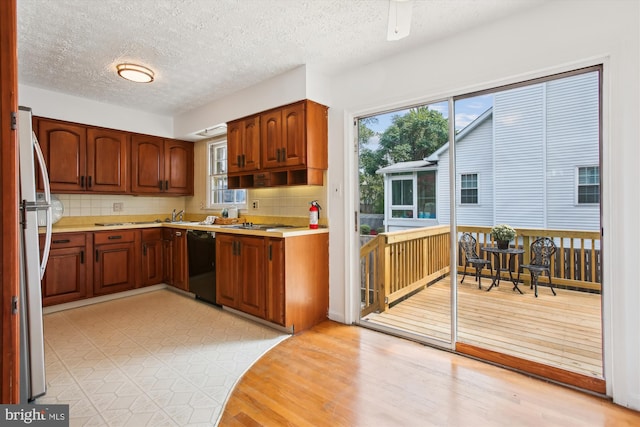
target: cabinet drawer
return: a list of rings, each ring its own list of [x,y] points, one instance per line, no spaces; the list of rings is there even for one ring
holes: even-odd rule
[[[134,230],[117,230],[119,231],[98,232],[94,232],[94,245],[117,243],[129,242],[133,242],[136,231]]]
[[[141,229],[142,235],[141,235],[143,243],[144,242],[148,242],[152,241],[161,240],[162,238],[162,228],[151,228],[149,229]]]
[[[53,233],[51,241],[51,249],[55,249],[71,247],[81,247],[86,245],[86,233]],[[44,241],[44,235],[40,235],[40,246],[43,247]]]

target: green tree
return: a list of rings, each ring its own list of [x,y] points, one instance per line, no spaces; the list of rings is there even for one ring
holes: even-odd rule
[[[426,105],[410,109],[404,116],[397,115],[393,117],[391,126],[385,130],[380,139],[380,150],[379,157],[383,160],[380,167],[395,163],[422,159],[427,157],[447,142],[448,138],[448,121],[441,113],[435,110],[430,110]]]

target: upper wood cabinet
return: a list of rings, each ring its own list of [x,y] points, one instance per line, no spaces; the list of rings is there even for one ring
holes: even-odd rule
[[[254,171],[260,169],[260,116],[257,115],[243,119],[230,122],[227,129],[227,145],[228,173],[245,172]]]
[[[193,195],[193,144],[189,142],[165,139],[153,136],[133,134],[131,145],[131,170],[132,180],[131,189],[133,194],[148,194]]]
[[[268,111],[262,115],[261,133],[263,169],[277,168],[285,166],[297,166],[306,164],[306,139],[305,116],[305,103],[298,103],[280,109]]]
[[[48,169],[50,185],[53,192],[76,193],[84,192],[125,193],[128,189],[128,162],[129,142],[127,133],[114,130],[93,127],[44,118],[34,118],[34,127],[37,131],[38,138]],[[39,189],[43,184],[39,182]]]
[[[133,133],[38,117],[34,117],[34,125],[49,173],[49,179],[52,192],[63,193],[81,193],[85,192],[98,193],[164,195],[193,195],[193,143],[189,142]],[[43,184],[39,178],[38,189],[43,190]]]
[[[250,188],[291,185],[323,185],[323,171],[328,168],[328,144],[327,107],[309,100],[304,100],[291,104],[266,111],[254,116],[233,121],[228,124],[228,168],[229,188]],[[249,162],[243,162],[244,157],[237,147],[246,147],[250,137],[251,148],[259,147],[260,161],[251,163],[251,167],[239,168],[238,164],[248,166]],[[255,129],[259,123],[259,135],[256,141]],[[254,150],[250,156],[255,156]]]

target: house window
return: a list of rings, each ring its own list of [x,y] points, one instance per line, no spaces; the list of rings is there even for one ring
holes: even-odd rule
[[[478,204],[478,174],[461,174],[461,185],[460,204]]]
[[[227,188],[228,183],[227,178],[227,147],[226,140],[221,141],[208,142],[208,170],[207,193],[207,208],[216,209],[232,206],[240,208],[246,208],[246,190],[231,190]]]
[[[436,172],[434,171],[417,172],[417,198],[418,218],[436,218]]]
[[[413,193],[414,195],[414,181],[412,176],[407,176],[403,177],[391,178],[391,214],[392,218],[413,218],[414,204]]]
[[[600,201],[600,191],[599,168],[598,166],[591,166],[587,167],[578,167],[578,175],[577,198],[578,204],[598,204]]]

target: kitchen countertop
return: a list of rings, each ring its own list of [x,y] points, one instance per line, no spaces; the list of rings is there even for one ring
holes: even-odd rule
[[[212,231],[222,233],[285,238],[304,235],[328,233],[328,228],[309,229],[308,227],[284,227],[280,228],[276,227],[265,230],[255,229],[233,228],[226,225],[206,225],[195,222],[183,221],[185,222],[146,222],[142,223],[130,222],[125,222],[114,225],[99,226],[94,224],[88,225],[70,225],[58,226],[54,225],[52,228],[52,233],[108,231],[124,229],[134,229],[166,227],[193,230]],[[44,233],[44,228],[40,227],[40,233]]]

